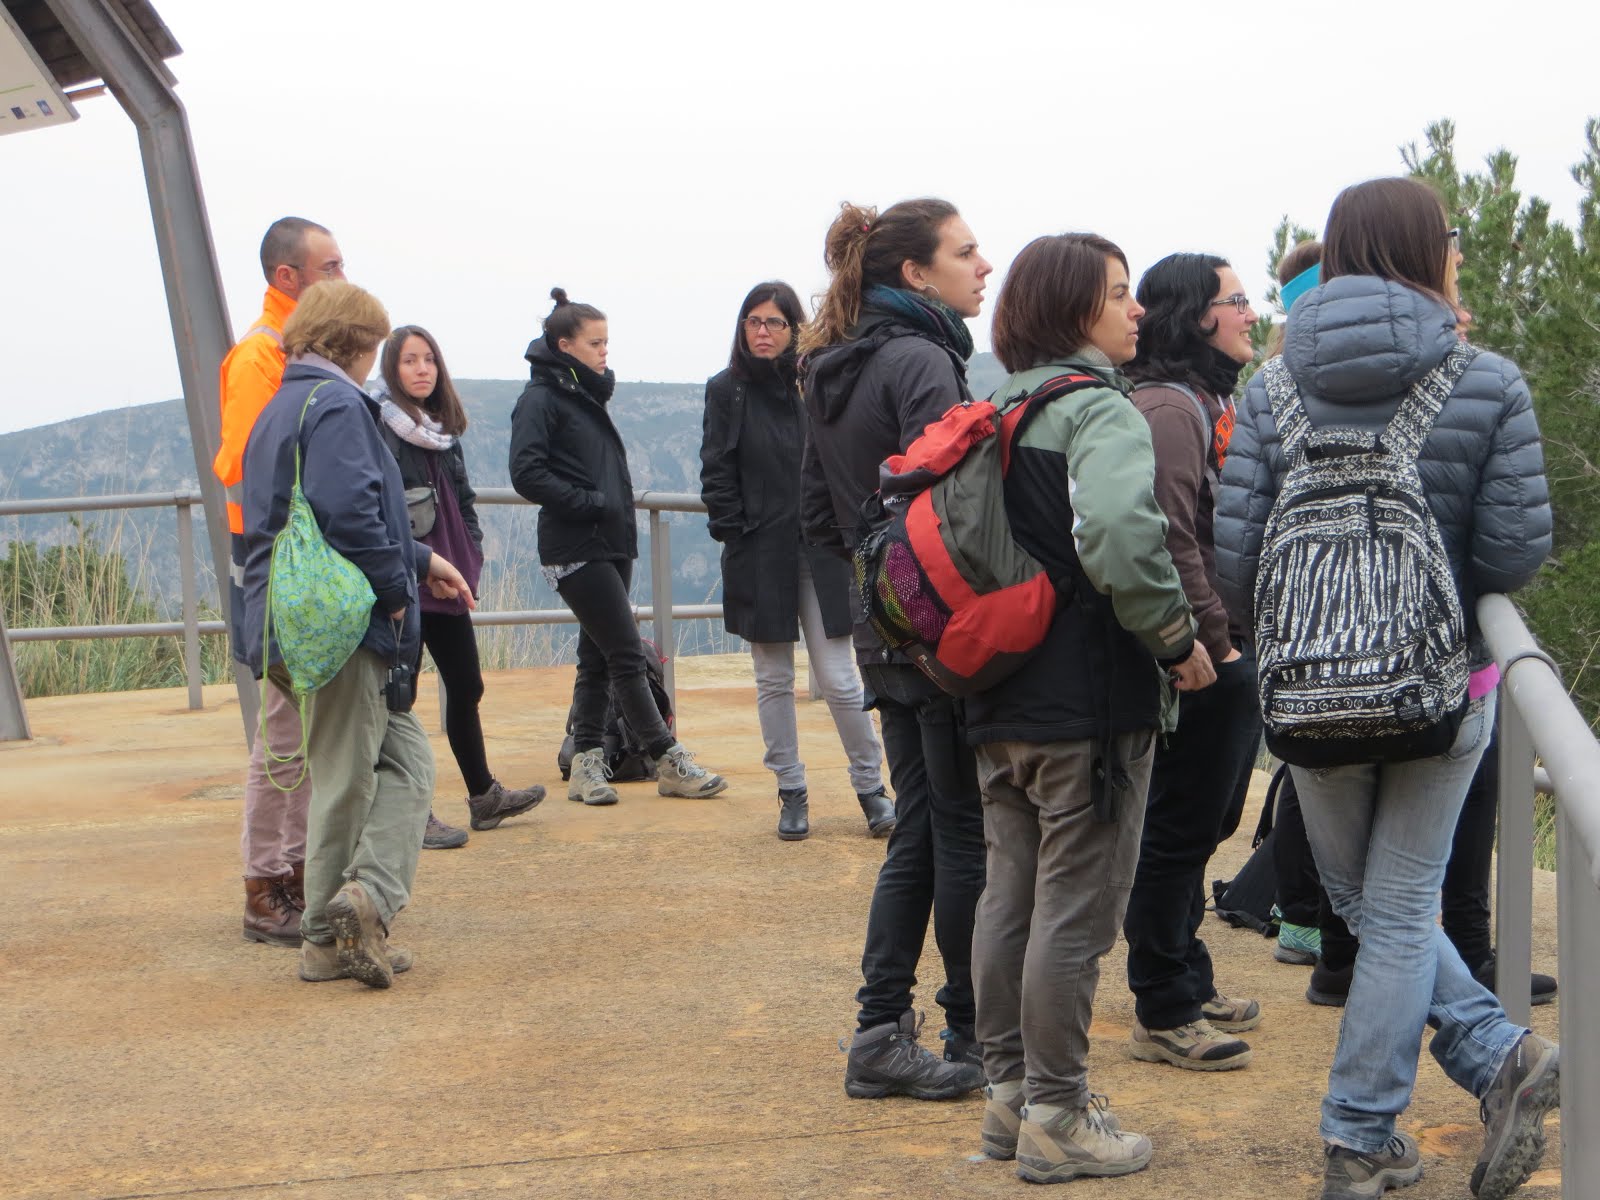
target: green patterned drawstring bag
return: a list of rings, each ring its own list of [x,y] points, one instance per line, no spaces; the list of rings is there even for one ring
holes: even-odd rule
[[[354,654],[366,633],[376,597],[366,577],[356,565],[329,546],[302,489],[300,435],[306,411],[323,384],[318,384],[307,397],[297,428],[294,481],[287,520],[273,541],[264,616],[263,657],[274,637],[299,708],[302,734],[299,750],[280,757],[266,740],[265,705],[266,672],[262,676],[263,699],[258,737],[262,738],[267,776],[283,792],[299,787],[308,769],[305,758],[308,741],[306,697],[328,683]],[[287,786],[273,776],[271,765],[292,762],[298,753],[302,761],[300,777]]]

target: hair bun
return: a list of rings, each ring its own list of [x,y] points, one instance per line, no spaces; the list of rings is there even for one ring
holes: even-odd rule
[[[551,288],[550,297],[555,303],[557,307],[570,303],[568,296],[564,289],[557,287]]]

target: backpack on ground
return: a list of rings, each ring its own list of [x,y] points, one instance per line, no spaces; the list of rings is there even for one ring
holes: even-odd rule
[[[1416,460],[1438,414],[1477,350],[1458,344],[1439,365],[1410,388],[1386,428],[1379,433],[1345,427],[1312,428],[1297,387],[1280,357],[1261,371],[1289,468],[1266,523],[1254,595],[1260,701],[1270,753],[1288,763],[1311,768],[1423,758],[1441,754],[1451,746],[1466,706],[1469,657],[1462,606],[1436,521],[1428,504]]]
[[[1277,872],[1274,856],[1276,835],[1275,812],[1278,796],[1287,779],[1293,788],[1287,764],[1280,764],[1270,783],[1262,812],[1252,839],[1253,853],[1231,880],[1212,881],[1213,910],[1218,918],[1231,926],[1252,930],[1266,937],[1277,937],[1279,922],[1273,911],[1277,894]]]
[[[657,777],[656,764],[645,745],[623,715],[613,693],[608,699],[602,746],[612,782],[654,781]],[[664,660],[653,641],[640,639],[644,650],[650,691],[668,731],[675,735],[675,713],[665,685]],[[569,709],[565,738],[558,753],[558,766],[562,780],[568,780],[575,751],[573,737],[573,715]]]
[[[1041,564],[1016,543],[1006,512],[1003,483],[1013,447],[1033,417],[1048,403],[1081,388],[1106,386],[1102,380],[1088,374],[1064,374],[998,408],[992,401],[968,401],[954,406],[899,455],[887,459],[880,469],[880,488],[862,507],[863,530],[855,551],[855,580],[861,606],[872,628],[888,647],[906,656],[947,693],[962,697],[984,690],[1018,669],[1045,638],[1058,606],[1058,591]]]

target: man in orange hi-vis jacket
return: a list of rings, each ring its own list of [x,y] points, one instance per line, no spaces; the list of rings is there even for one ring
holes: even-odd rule
[[[221,369],[221,443],[212,467],[227,490],[227,514],[233,542],[229,584],[235,653],[246,643],[237,624],[242,618],[243,526],[240,504],[244,451],[257,418],[279,388],[286,363],[281,333],[303,290],[324,279],[344,279],[344,263],[335,240],[327,228],[299,217],[285,217],[273,223],[262,241],[260,256],[267,287],[261,314],[223,361]],[[256,735],[246,782],[242,842],[246,898],[243,932],[245,939],[297,948],[300,943],[307,813],[311,786],[303,771],[299,713],[280,688],[264,688],[264,729]],[[273,749],[269,775],[265,742]]]

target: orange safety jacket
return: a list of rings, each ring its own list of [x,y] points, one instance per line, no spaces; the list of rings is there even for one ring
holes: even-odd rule
[[[286,360],[281,338],[284,325],[298,301],[269,286],[266,291],[262,312],[250,330],[233,346],[220,367],[221,443],[213,463],[214,472],[226,488],[228,525],[234,534],[242,535],[242,463],[248,438],[258,417],[280,386]]]

